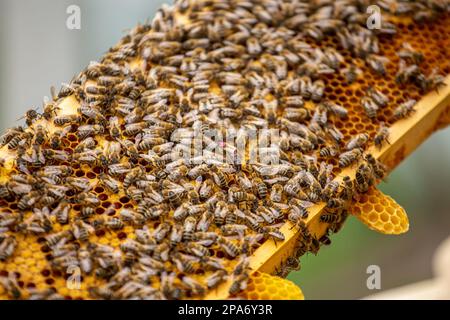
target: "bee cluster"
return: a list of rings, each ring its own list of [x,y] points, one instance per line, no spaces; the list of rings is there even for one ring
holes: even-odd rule
[[[231,282],[229,293],[234,296],[247,287],[250,255],[265,241],[285,241],[280,228],[287,221],[302,234],[295,255],[288,259],[280,275],[299,268],[297,257],[307,252],[317,252],[322,244],[331,243],[327,235],[317,239],[306,226],[310,206],[321,202],[327,204],[319,222],[328,224],[330,233],[338,231],[347,216],[348,205],[357,194],[365,192],[386,174],[386,168],[365,150],[372,144],[382,147],[389,140],[389,124],[414,112],[415,99],[398,104],[375,86],[369,86],[360,99],[360,116],[380,129],[374,134],[361,131],[344,135],[338,124],[349,120],[349,108],[328,94],[331,76],[339,75],[349,87],[368,71],[380,78],[389,74],[389,59],[382,54],[381,42],[396,37],[396,24],[385,18],[379,30],[366,29],[368,1],[343,0],[339,1],[226,0],[182,1],[158,11],[151,24],[138,26],[98,62],[92,63],[44,104],[43,113],[31,109],[25,116],[27,125],[8,129],[0,138],[3,151],[14,155],[14,166],[7,180],[0,185],[0,197],[4,206],[0,215],[0,262],[14,257],[18,234],[34,237],[47,255],[48,268],[66,277],[68,268],[79,267],[84,278],[93,277],[98,281],[87,289],[91,298],[108,299],[177,299],[202,296],[226,280]],[[280,130],[280,164],[222,163],[207,153],[197,160],[173,159],[172,151],[181,145],[173,139],[173,133],[180,128],[192,133],[199,126],[201,131],[275,128]],[[398,54],[400,61],[396,80],[399,85],[415,85],[423,94],[444,84],[437,70],[426,75],[417,65],[426,58],[406,44]],[[447,1],[402,1],[384,0],[375,2],[389,15],[405,15],[418,23],[438,19],[439,12],[450,9]],[[0,276],[0,282],[13,299],[25,296],[17,279],[11,276]],[[56,288],[30,288],[27,294],[32,299],[63,299]],[[75,114],[64,113],[58,105],[68,97],[75,97],[80,106]],[[356,169],[356,177],[345,176],[340,182],[334,178],[340,170],[353,165]],[[120,240],[116,246],[98,241],[105,235],[116,235]],[[380,111],[395,107],[390,119],[381,118]],[[133,68],[136,59],[145,63]],[[243,154],[246,160],[246,150],[234,150]]]

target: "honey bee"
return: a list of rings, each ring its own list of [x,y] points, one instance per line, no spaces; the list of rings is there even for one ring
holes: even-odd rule
[[[189,212],[188,208],[188,204],[187,203],[183,203],[175,209],[173,216],[175,220],[182,220],[187,216]]]
[[[208,277],[207,276],[206,283],[208,289],[213,289],[217,287],[218,285],[226,280],[228,276],[227,272],[224,270],[219,270],[215,272]]]
[[[31,300],[49,300],[53,301],[54,300],[64,300],[64,297],[56,292],[56,289],[52,288],[48,288],[48,289],[39,290],[35,289],[29,289],[30,295],[28,299]]]
[[[328,235],[323,235],[320,239],[319,237],[319,242],[324,245],[329,245],[331,244],[331,240]]]
[[[49,245],[47,246],[53,247],[55,246],[62,241],[63,242],[69,241],[73,239],[73,233],[69,230],[66,230],[55,233],[53,233],[45,237],[46,243]]]
[[[383,56],[381,56],[374,54],[370,54],[366,57],[365,61],[370,68],[375,72],[380,75],[385,75],[386,73],[386,66],[385,66],[389,61],[389,59]]]
[[[108,190],[113,193],[118,193],[120,189],[119,182],[114,179],[106,174],[103,174],[99,175],[99,180],[100,184],[106,188]]]
[[[17,241],[15,237],[13,236],[8,236],[6,237],[0,236],[0,261],[5,261],[14,254],[14,252],[17,246]]]
[[[16,145],[20,142],[22,135],[24,132],[24,131],[23,127],[19,126],[19,127],[10,128],[5,131],[0,137],[0,142],[1,146],[5,146],[6,145],[13,139],[17,139]]]
[[[72,129],[72,128],[70,125],[65,127],[61,130],[57,130],[52,134],[50,136],[50,140],[49,142],[52,149],[58,149],[63,145],[62,138],[68,134]]]
[[[57,221],[61,224],[67,224],[69,221],[70,205],[65,201],[61,201],[58,205],[51,213],[51,214],[56,216]]]
[[[60,108],[56,106],[54,102],[50,101],[48,101],[48,98],[44,98],[43,108],[43,112],[41,115],[42,117],[48,121],[50,121],[52,117],[57,115],[57,111],[61,110],[60,109]]]
[[[341,209],[345,207],[346,206],[346,202],[343,199],[339,198],[330,198],[327,202],[327,207],[330,208],[337,209]]]
[[[226,238],[222,236],[219,236],[217,241],[219,245],[226,254],[231,257],[234,258],[239,255],[241,251],[239,247],[231,241]]]
[[[215,232],[197,232],[194,234],[195,242],[196,243],[205,247],[207,247],[211,246],[216,243],[218,236]],[[208,255],[210,254],[205,254]]]
[[[323,190],[322,195],[322,199],[325,201],[327,201],[335,197],[339,190],[339,188],[340,184],[336,181],[329,181],[331,182],[327,183]]]
[[[83,272],[87,274],[90,274],[93,268],[93,260],[91,254],[89,250],[85,248],[83,248],[78,251],[78,258],[80,263],[80,267]]]
[[[423,54],[421,52],[417,51],[407,42],[403,42],[402,44],[402,48],[401,50],[397,52],[397,54],[401,59],[408,60],[415,64],[418,64],[422,62],[424,58]]]
[[[117,139],[120,137],[121,132],[119,124],[119,120],[118,117],[114,116],[109,118],[109,134],[110,134],[112,138]]]
[[[92,226],[80,220],[75,220],[72,227],[72,232],[75,239],[79,240],[84,242],[88,240],[90,234],[94,231]]]
[[[355,183],[356,181],[355,185],[357,189],[360,193],[364,193],[368,191],[369,187],[373,184],[373,173],[370,167],[369,167],[365,164],[361,164],[358,168],[356,174],[355,179],[356,177]]]
[[[224,201],[218,201],[215,208],[214,213],[214,223],[219,226],[219,225],[223,225],[225,222],[226,217],[228,213],[228,207]]]
[[[344,75],[348,84],[351,84],[357,80],[360,75],[362,75],[362,73],[361,69],[360,69],[353,64],[352,64],[347,68],[341,69],[341,71]]]
[[[133,122],[125,125],[125,130],[123,131],[125,135],[130,136],[134,136],[142,132],[146,127],[147,129],[148,125],[146,122]]]
[[[98,124],[93,124],[95,125],[83,125],[77,128],[77,134],[79,138],[80,139],[84,139],[88,137],[89,136],[91,136],[104,133],[104,128],[103,126]]]
[[[187,174],[189,170],[186,165],[182,165],[176,168],[175,168],[168,174],[167,179],[171,180],[173,182],[177,182],[184,178]]]
[[[147,137],[144,136],[138,145],[138,149],[142,151],[146,151],[152,149],[152,147],[163,144],[167,142],[167,140],[163,138],[151,136],[147,136]]]
[[[17,300],[21,298],[22,296],[22,292],[19,286],[15,277],[11,276],[1,276],[0,279],[0,284],[3,288],[6,294],[12,298],[13,299]]]
[[[90,181],[88,178],[80,177],[68,177],[67,179],[66,177],[66,182],[68,185],[69,186],[74,188],[80,191],[87,191],[91,189]]]
[[[401,104],[394,110],[393,115],[394,119],[399,120],[406,117],[415,111],[414,107],[416,103],[416,100],[412,99],[409,100]]]
[[[100,204],[100,200],[99,199],[94,193],[90,192],[82,192],[76,195],[75,201],[80,204],[86,206],[91,206],[95,207],[99,205]]]
[[[340,53],[335,50],[331,48],[326,48],[324,54],[323,58],[323,62],[333,69],[338,70],[341,63],[344,62],[344,59]]]
[[[291,196],[298,197],[302,190],[298,182],[298,181],[297,177],[293,177],[295,178],[292,178],[284,185],[283,190],[286,194]]]
[[[330,158],[334,157],[339,153],[339,149],[335,146],[331,145],[328,145],[320,149],[319,153],[321,157],[326,158]]]
[[[306,153],[313,150],[315,148],[314,144],[310,141],[301,137],[291,134],[290,137],[290,142],[291,146],[295,148],[299,148],[302,152]]]
[[[353,183],[350,177],[349,176],[345,176],[344,178],[343,176],[343,181],[342,190],[340,196],[342,199],[348,201],[348,200],[352,200],[353,196]]]
[[[358,134],[351,139],[346,146],[346,150],[352,150],[358,148],[363,148],[368,141],[369,139],[369,135],[366,133],[360,133],[362,134]]]
[[[376,118],[379,107],[378,106],[371,97],[366,96],[361,99],[361,104],[367,116],[371,119],[372,119]]]
[[[205,179],[207,180],[203,181],[199,189],[199,194],[201,199],[205,199],[209,198],[212,194],[213,192],[213,188],[214,182],[210,179]]]
[[[292,271],[298,271],[301,269],[300,262],[298,258],[290,257],[286,260],[286,263],[285,268],[287,269],[287,273],[285,275],[286,277],[288,273]]]
[[[189,216],[184,220],[183,229],[183,241],[192,241],[194,237],[194,233],[196,228],[197,222],[195,218],[191,216]]]
[[[246,230],[248,229],[247,226],[238,224],[226,224],[221,227],[221,230],[223,234],[223,235],[228,236],[235,235],[244,236]]]
[[[320,222],[329,223],[333,223],[337,221],[338,219],[338,215],[333,213],[331,213],[327,212],[329,213],[325,213],[321,215],[320,216]]]
[[[396,75],[395,79],[398,84],[403,85],[407,84],[408,82],[413,81],[421,77],[422,77],[422,73],[420,70],[419,66],[415,64],[407,65],[406,61],[404,60],[400,60],[399,67],[399,69]]]
[[[232,286],[231,284],[229,291],[229,294],[233,296],[246,289],[247,287],[248,278],[249,278],[248,272],[245,272],[233,278]]]
[[[4,213],[0,220],[0,228],[8,228],[6,227],[14,226],[21,222],[23,218],[21,214]]]
[[[224,188],[228,187],[228,184],[230,179],[227,173],[218,168],[219,167],[214,166],[213,169],[213,177],[215,182],[219,187]]]
[[[270,196],[270,200],[273,202],[280,202],[282,201],[283,187],[281,184],[274,184],[271,189]]]
[[[4,199],[9,197],[10,196],[10,192],[8,186],[5,184],[0,184],[0,198],[3,198]]]
[[[339,144],[344,138],[344,136],[340,130],[334,126],[330,125],[328,125],[325,129],[326,132],[331,136],[335,143]]]
[[[383,164],[375,159],[372,154],[367,154],[366,157],[366,159],[372,170],[374,174],[377,179],[382,179],[386,176],[387,172],[387,167]]]
[[[146,221],[145,217],[139,214],[135,211],[131,209],[122,209],[120,212],[120,217],[124,222],[128,222],[136,226],[140,226],[144,225],[145,221]]]
[[[304,114],[306,118],[304,119],[309,118],[310,115],[308,111],[299,111],[302,110],[307,110],[305,109],[299,109],[304,107],[304,101],[301,95],[294,95],[292,96],[287,96],[282,98],[281,101],[286,107],[285,111],[287,109],[289,110],[283,114],[287,115],[291,112],[293,112],[293,110],[296,110],[296,113]],[[287,119],[292,121],[297,120],[291,116],[292,117],[284,117]],[[309,90],[308,93],[310,94]]]
[[[266,236],[271,238],[275,241],[285,241],[285,237],[283,233],[277,228],[272,226],[266,226],[262,228],[262,233]]]
[[[330,111],[331,112],[340,118],[346,118],[348,115],[348,110],[344,107],[343,106],[333,102],[327,101],[326,101],[322,103],[322,104],[326,110]],[[323,124],[326,124],[326,120],[325,123]]]
[[[110,164],[117,163],[120,161],[122,149],[121,148],[121,144],[118,142],[114,141],[110,141],[106,143],[105,142],[103,153],[106,158],[107,163]]]
[[[371,99],[380,107],[384,107],[388,105],[389,101],[388,97],[386,96],[381,92],[375,88],[373,87],[369,87],[368,90],[368,94]]]
[[[47,140],[48,136],[47,131],[42,125],[38,124],[35,129],[33,129],[35,134],[34,143],[40,145],[41,145]]]
[[[342,168],[350,166],[352,164],[362,157],[363,152],[361,148],[356,148],[349,151],[343,153],[339,155],[339,166]]]
[[[137,161],[139,157],[139,151],[136,145],[136,144],[129,140],[125,139],[126,140],[120,140],[120,142],[125,150],[126,155],[131,158],[130,159],[130,160]]]
[[[169,203],[175,207],[177,207],[180,203],[182,199],[185,195],[186,194],[186,190],[182,187],[178,187],[169,189],[166,189],[162,191],[162,195],[169,201]]]
[[[257,193],[260,199],[264,199],[266,198],[268,194],[268,190],[267,186],[261,178],[257,177],[258,178],[254,178],[252,182],[255,187]]]
[[[189,290],[195,295],[204,295],[206,289],[204,286],[204,285],[190,277],[186,276],[185,275],[182,279],[183,284],[186,285]]]
[[[52,176],[56,175],[57,176],[61,176],[65,177],[70,175],[73,173],[73,169],[69,166],[65,165],[57,165],[51,166],[49,165],[43,168],[43,175],[46,176]]]
[[[175,286],[176,273],[173,272],[168,275],[165,271],[161,276],[161,284],[162,292],[167,299],[181,299],[183,293],[181,289]]]
[[[105,125],[107,123],[106,119],[102,113],[100,112],[96,106],[93,106],[82,103],[78,110],[80,114],[81,114],[85,116],[90,119],[94,120],[97,124]]]
[[[37,109],[31,109],[26,112],[24,117],[20,119],[26,118],[24,119],[26,119],[25,123],[26,121],[27,126],[31,127],[35,120],[39,119],[41,116],[37,111]]]
[[[25,210],[30,208],[39,201],[41,196],[40,192],[36,191],[32,191],[34,192],[30,192],[22,196],[18,202],[17,205],[20,210]]]
[[[199,258],[202,258],[210,256],[210,253],[208,248],[202,244],[198,242],[188,242],[183,245],[183,250],[192,255]]]
[[[288,219],[295,223],[299,218],[304,218],[306,219],[309,215],[309,213],[308,208],[314,205],[313,204],[313,203],[309,201],[305,200],[301,200],[294,198],[293,198],[289,200],[290,211],[288,217]]]
[[[111,176],[121,176],[131,171],[131,168],[129,164],[127,163],[121,163],[117,164],[112,164],[108,166],[108,171]],[[124,181],[124,186],[125,190],[127,188],[125,184],[125,179]]]
[[[165,262],[167,262],[169,259],[169,253],[171,249],[171,248],[167,242],[162,242],[156,246],[153,251],[153,257],[158,260]]]
[[[91,287],[88,289],[89,293],[89,295],[96,299],[110,300],[114,298],[116,296],[115,295],[112,289],[107,286],[104,286],[100,287]]]
[[[312,101],[317,103],[321,101],[324,93],[325,87],[325,83],[321,80],[316,80],[310,87],[309,89],[311,93],[311,99]]]
[[[188,192],[188,197],[190,202],[195,205],[200,203],[200,197],[198,192],[194,189],[193,189],[189,191]]]
[[[64,126],[68,124],[76,124],[80,123],[82,119],[81,118],[79,115],[75,114],[70,114],[72,115],[60,115],[55,117],[53,121],[56,126]]]
[[[283,114],[282,116],[287,119],[291,121],[303,121],[307,120],[310,116],[310,112],[307,109],[303,108],[298,108],[288,107],[284,109]]]
[[[6,144],[8,149],[13,150],[17,149],[22,141],[27,141],[27,137],[25,133],[21,133],[14,136],[9,140],[7,144]]]
[[[380,122],[380,126],[375,135],[374,140],[375,146],[377,146],[380,150],[382,147],[384,142],[387,142],[389,145],[389,140],[388,140],[390,132],[389,129],[390,128],[386,126],[384,122]]]
[[[428,76],[418,77],[416,78],[416,82],[423,92],[427,92],[434,89],[437,91],[441,86],[445,86],[446,85],[444,76],[439,74],[438,73],[438,69],[434,68],[432,71]]]

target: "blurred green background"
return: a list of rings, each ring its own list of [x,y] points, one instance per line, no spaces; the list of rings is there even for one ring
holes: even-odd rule
[[[410,233],[400,236],[384,236],[369,230],[351,216],[340,233],[332,237],[332,246],[322,248],[317,256],[308,255],[301,259],[302,271],[291,273],[289,278],[301,286],[308,299],[347,299],[360,298],[377,292],[366,288],[367,267],[374,264],[380,266],[382,290],[426,279],[432,276],[431,259],[436,248],[450,233],[450,130],[446,129],[434,135],[392,173],[387,182],[381,185],[381,189],[400,203],[407,211],[410,218]],[[43,96],[48,95],[51,84],[59,87],[61,82],[68,81],[91,61],[99,58],[108,48],[116,43],[124,31],[152,16],[158,7],[166,1],[156,0],[49,0],[30,1],[24,0],[1,0],[0,5],[0,130],[12,125],[32,106],[41,106]],[[66,25],[66,8],[73,3],[81,7],[81,30],[67,30]]]

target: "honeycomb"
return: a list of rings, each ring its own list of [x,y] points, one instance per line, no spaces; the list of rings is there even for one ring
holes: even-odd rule
[[[254,272],[249,279],[247,287],[238,297],[248,300],[304,300],[304,296],[300,288],[290,281],[285,279],[260,272]]]
[[[193,170],[192,163],[176,164],[166,157],[175,147],[168,140],[175,127],[191,128],[196,119],[207,119],[212,127],[235,129],[263,120],[267,128],[283,128],[284,101],[273,114],[267,105],[284,98],[286,82],[274,80],[278,60],[270,61],[267,56],[278,55],[284,40],[299,41],[309,54],[324,49],[339,53],[343,59],[336,70],[312,79],[324,81],[323,101],[344,106],[348,116],[340,117],[330,113],[322,127],[336,127],[344,135],[337,147],[342,150],[355,136],[367,134],[368,140],[364,150],[385,163],[389,171],[411,151],[404,146],[395,151],[395,161],[385,161],[373,144],[377,129],[384,123],[394,134],[399,125],[416,125],[413,113],[409,119],[396,121],[393,110],[410,99],[421,100],[427,93],[415,84],[398,84],[395,77],[400,63],[397,54],[407,42],[424,57],[419,69],[425,76],[435,71],[447,75],[450,70],[449,51],[450,13],[434,14],[430,22],[417,23],[407,15],[384,14],[382,19],[398,28],[395,35],[377,34],[380,55],[389,58],[384,76],[375,74],[362,59],[343,47],[336,35],[327,32],[318,40],[303,35],[293,36],[300,31],[282,18],[293,14],[287,1],[256,1],[255,15],[248,10],[252,2],[235,0],[231,1],[177,1],[174,7],[161,9],[151,24],[138,26],[98,62],[91,64],[45,106],[42,114],[26,113],[27,127],[18,133],[21,139],[9,138],[1,149],[0,249],[13,252],[0,262],[0,299],[95,299],[128,298],[177,299],[182,298],[229,297],[231,286],[242,290],[233,296],[250,299],[303,298],[301,291],[292,284],[264,273],[269,272],[286,276],[296,259],[307,252],[317,253],[321,245],[329,242],[328,234],[339,230],[346,218],[348,209],[370,227],[385,233],[404,233],[408,227],[406,213],[389,198],[381,196],[375,188],[369,188],[367,192],[354,190],[357,203],[348,199],[341,208],[334,208],[307,187],[301,187],[313,206],[304,208],[307,214],[293,224],[287,221],[293,209],[290,201],[299,197],[282,192],[276,218],[266,214],[255,226],[255,208],[271,208],[272,184],[256,165],[247,163],[251,149],[236,150],[244,154],[244,162],[225,172],[228,166],[210,165],[206,173],[190,176],[182,170]],[[348,175],[354,184],[355,172],[362,160],[344,169],[339,166],[339,156],[326,156],[320,152],[331,144],[331,136],[325,135],[307,151],[301,145],[288,147],[283,159],[294,172],[310,172],[315,180],[326,165],[325,180],[341,182]],[[255,24],[255,38],[271,41],[262,54],[248,38],[247,50],[234,32],[242,31],[225,21],[235,19],[232,9],[245,16],[248,24]],[[360,101],[373,87],[386,96],[390,102],[370,120],[365,113]],[[216,235],[212,244],[200,238],[191,246],[188,220],[193,217],[196,225],[202,218],[208,232]],[[245,79],[231,77],[228,81],[220,71],[236,69],[239,73],[265,75],[264,88],[255,90]],[[323,121],[323,115],[312,115],[322,107],[311,94],[300,109],[307,117],[292,124]],[[222,191],[230,221],[212,223],[208,214],[222,208],[215,201],[204,210],[208,200]],[[246,189],[241,177],[249,179],[251,185],[243,201],[236,201],[231,188]],[[353,83],[348,83],[341,71],[354,65],[361,71]],[[297,78],[298,64],[287,59],[286,75],[281,74],[279,78]],[[190,91],[192,83],[201,72],[196,67],[201,63],[208,85],[200,81],[198,92]],[[310,12],[319,15],[322,6],[338,6],[343,4],[324,1],[316,4],[312,0]],[[235,45],[220,58],[223,37]],[[395,150],[397,142],[392,139],[382,145],[382,151]],[[82,257],[87,252],[94,262],[92,269],[85,266]],[[176,235],[183,227],[183,240],[169,240],[169,230]],[[225,233],[227,225],[231,228],[243,228],[230,236]],[[212,188],[198,199],[195,193],[208,188],[207,181]],[[217,102],[219,113],[207,112]],[[173,190],[173,183],[183,190],[178,196]],[[275,40],[270,38],[275,31],[284,34]],[[266,16],[267,12],[273,13],[274,23]],[[105,179],[105,175],[113,178],[112,186]],[[137,167],[138,177],[129,176]],[[304,155],[315,160],[304,163]],[[16,245],[7,247],[13,236]],[[238,111],[246,105],[245,115]],[[51,241],[60,234],[61,240]],[[67,205],[66,219],[62,216]],[[248,100],[252,93],[256,100]]]
[[[404,209],[399,205],[390,197],[384,194],[376,188],[370,188],[368,192],[361,196],[360,201],[355,201],[351,207],[351,213],[357,217],[362,222],[367,225],[371,229],[386,234],[401,234],[407,232],[409,228],[409,224],[408,217]]]
[[[439,68],[445,75],[450,73],[449,51],[445,49],[450,45],[450,28],[449,17],[446,15],[440,20],[430,24],[418,24],[408,19],[403,19],[395,23],[398,29],[397,37],[380,37],[380,51],[391,61],[386,65],[387,73],[383,76],[376,75],[358,61],[355,63],[349,53],[343,52],[346,66],[354,62],[364,73],[353,85],[346,85],[343,75],[332,74],[326,79],[330,89],[325,94],[328,99],[349,106],[349,118],[344,121],[339,119],[335,123],[344,135],[347,142],[355,134],[366,131],[371,137],[375,135],[380,122],[393,124],[393,108],[409,99],[419,100],[422,95],[419,88],[411,83],[405,86],[398,84],[395,80],[399,58],[396,54],[402,47],[402,43],[409,43],[426,57],[422,66],[425,72],[430,72],[435,68]],[[378,114],[375,122],[369,122],[365,116],[361,114],[362,109],[359,101],[365,94],[369,87],[375,87],[390,98],[394,103],[389,105]],[[333,38],[327,45],[331,46],[338,46]]]

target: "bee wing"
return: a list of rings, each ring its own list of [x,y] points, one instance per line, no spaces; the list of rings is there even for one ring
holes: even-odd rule
[[[301,200],[301,203],[302,207],[307,208],[311,207],[315,205],[314,203],[306,200]]]

